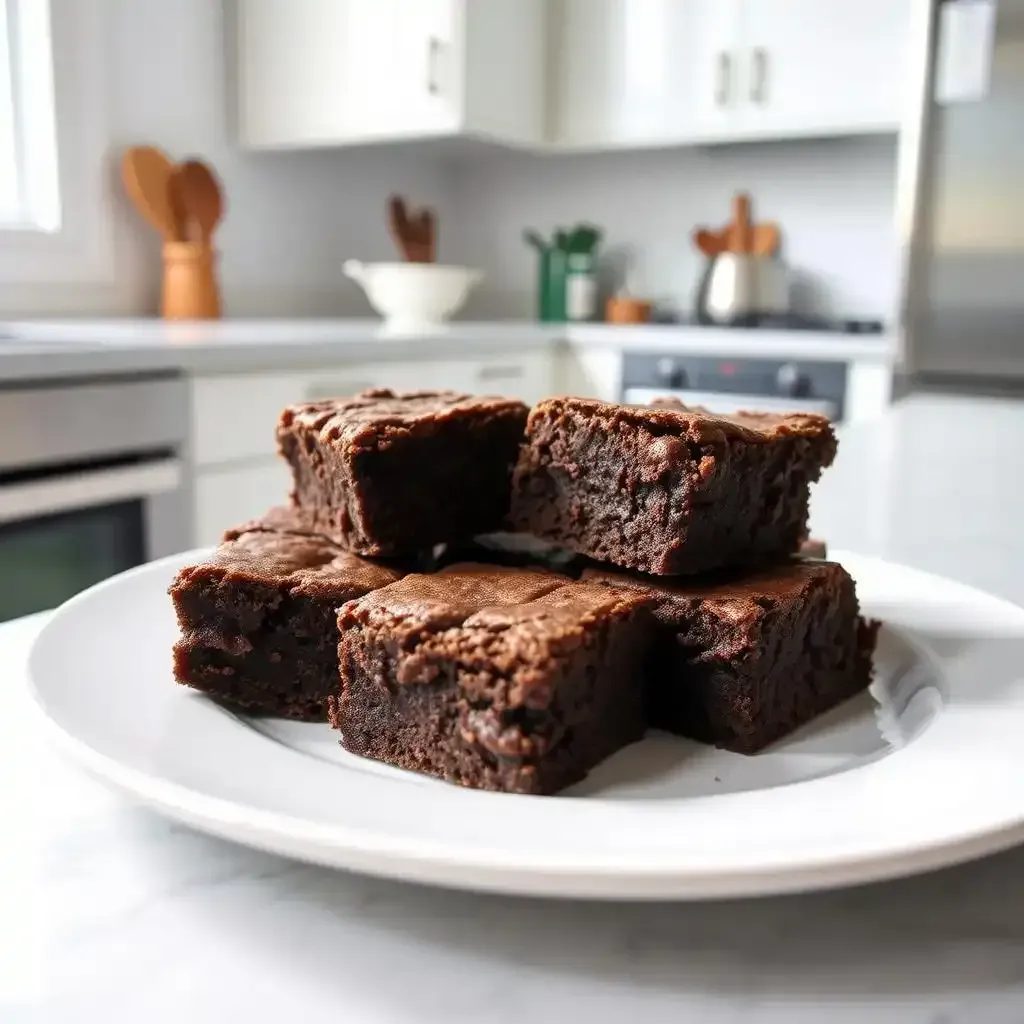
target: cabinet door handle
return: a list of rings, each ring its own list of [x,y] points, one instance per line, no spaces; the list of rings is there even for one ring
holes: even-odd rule
[[[721,51],[716,59],[715,104],[720,107],[725,106],[729,100],[731,80],[731,57],[727,51]]]
[[[751,59],[750,99],[754,104],[762,104],[766,101],[767,87],[767,70],[768,57],[764,47],[755,47],[752,52]]]
[[[435,96],[439,94],[439,88],[437,74],[437,70],[438,58],[440,50],[440,40],[436,37],[431,36],[428,42],[427,77],[427,88],[428,94]]]
[[[481,381],[496,380],[505,380],[518,379],[524,377],[523,368],[518,366],[493,366],[480,368],[477,374],[477,378]]]

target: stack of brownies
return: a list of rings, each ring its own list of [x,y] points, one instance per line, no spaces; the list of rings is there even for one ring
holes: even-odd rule
[[[232,530],[208,560],[181,570],[170,589],[182,634],[173,652],[177,680],[249,712],[331,722],[347,751],[468,786],[549,795],[581,779],[599,762],[654,727],[750,755],[868,686],[877,625],[861,619],[853,581],[839,564],[803,557],[810,486],[835,457],[836,441],[827,419],[811,415],[719,417],[666,400],[644,408],[576,398],[551,398],[530,409],[515,400],[440,392],[377,392],[290,407],[280,417],[276,437],[295,479],[290,504]]]

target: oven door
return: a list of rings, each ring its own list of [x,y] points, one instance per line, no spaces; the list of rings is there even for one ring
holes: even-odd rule
[[[840,411],[838,403],[825,399],[749,394],[699,390],[643,387],[627,387],[624,393],[624,401],[628,404],[646,405],[658,398],[674,398],[689,406],[699,406],[717,415],[730,415],[744,410],[749,411],[787,413],[799,412],[821,414],[834,421],[838,419]]]
[[[185,546],[187,531],[181,498],[182,469],[178,458],[164,457],[122,464],[87,468],[51,475],[23,474],[0,477],[0,622],[54,607],[85,588],[158,555],[170,553]]]

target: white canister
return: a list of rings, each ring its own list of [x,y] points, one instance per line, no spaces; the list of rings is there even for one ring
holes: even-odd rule
[[[577,254],[568,254],[565,283],[566,295],[566,318],[570,321],[590,321],[596,317],[598,302],[598,291],[594,257],[590,254]]]

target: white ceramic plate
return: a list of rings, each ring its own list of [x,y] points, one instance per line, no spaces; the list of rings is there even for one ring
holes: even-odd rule
[[[700,898],[806,890],[907,874],[982,855],[1024,839],[1024,610],[957,583],[869,558],[835,553],[855,576],[865,613],[884,620],[872,690],[756,758],[726,754],[670,737],[653,737],[618,754],[568,795],[551,799],[469,791],[346,755],[327,726],[255,720],[231,713],[172,681],[169,652],[177,630],[166,589],[177,569],[202,553],[193,552],[153,563],[102,583],[62,606],[42,631],[30,657],[34,696],[62,747],[92,772],[179,820],[217,835],[313,862],[409,880],[515,893],[605,898]]]

